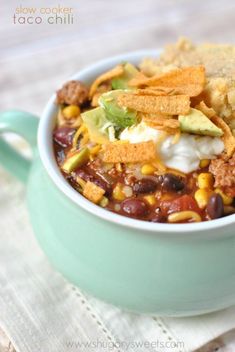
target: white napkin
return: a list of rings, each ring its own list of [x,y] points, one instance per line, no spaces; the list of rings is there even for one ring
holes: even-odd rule
[[[68,282],[57,272],[53,269],[40,249],[34,238],[28,219],[27,211],[24,199],[25,195],[24,187],[0,168],[0,292],[0,326],[6,333],[18,352],[23,352],[112,351],[130,351],[134,352],[173,351],[177,352],[194,351],[202,346],[235,328],[235,307],[220,312],[200,317],[179,319],[155,317],[126,313],[117,308],[113,307],[83,293]],[[218,340],[202,351],[212,351],[216,347],[225,344],[219,351],[235,351],[235,334],[231,333],[224,338]]]

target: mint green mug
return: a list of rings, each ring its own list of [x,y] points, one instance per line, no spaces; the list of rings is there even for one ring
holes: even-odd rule
[[[65,181],[58,168],[53,154],[52,135],[57,108],[54,94],[49,101],[38,124],[38,119],[29,113],[14,111],[10,111],[0,114],[0,129],[2,133],[11,131],[17,133],[28,141],[33,150],[33,159],[31,163],[13,149],[1,138],[0,143],[0,163],[14,175],[27,184],[27,199],[30,216],[35,234],[42,248],[54,266],[69,280],[91,294],[105,301],[131,311],[172,316],[184,316],[201,314],[218,310],[235,304],[235,215],[207,222],[187,224],[166,224],[150,223],[117,215],[93,204],[79,194]],[[93,78],[121,61],[129,61],[136,64],[145,56],[155,57],[160,53],[156,51],[142,51],[119,56],[102,61],[82,71],[73,77],[89,84]]]

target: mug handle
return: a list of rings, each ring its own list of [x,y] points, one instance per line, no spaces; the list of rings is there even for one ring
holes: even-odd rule
[[[11,110],[1,113],[0,114],[0,134],[7,132],[12,132],[17,134],[25,139],[33,150],[35,149],[37,142],[37,132],[39,119],[34,115],[26,112],[15,110]],[[19,152],[14,149],[10,144],[0,137],[0,164],[12,174],[24,183],[26,183],[28,176],[31,164],[31,160],[26,158]]]

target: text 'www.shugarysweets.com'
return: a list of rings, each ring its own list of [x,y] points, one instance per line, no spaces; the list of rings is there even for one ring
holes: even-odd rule
[[[23,24],[27,24],[29,25],[46,23],[51,25],[56,24],[61,24],[68,25],[74,23],[74,9],[71,7],[64,7],[60,5],[53,7],[39,7],[41,8],[33,7],[24,7],[21,5],[15,8],[15,11],[13,15],[13,23],[22,25]]]

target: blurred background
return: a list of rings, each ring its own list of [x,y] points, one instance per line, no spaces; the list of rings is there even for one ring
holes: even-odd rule
[[[40,114],[51,93],[56,89],[72,74],[95,61],[111,55],[146,48],[157,48],[174,41],[180,36],[187,36],[196,42],[204,41],[233,43],[235,39],[234,27],[235,19],[235,2],[230,0],[207,0],[203,1],[187,0],[120,0],[116,1],[104,0],[61,0],[59,3],[61,7],[72,7],[73,23],[60,24],[60,22],[52,24],[47,23],[48,15],[39,14],[43,20],[40,24],[18,23],[24,21],[18,17],[28,17],[30,14],[18,14],[14,20],[13,15],[24,8],[36,8],[36,12],[30,21],[34,22],[40,8],[58,8],[58,1],[34,0],[0,0],[0,83],[1,89],[0,110],[12,108],[19,108]]]

